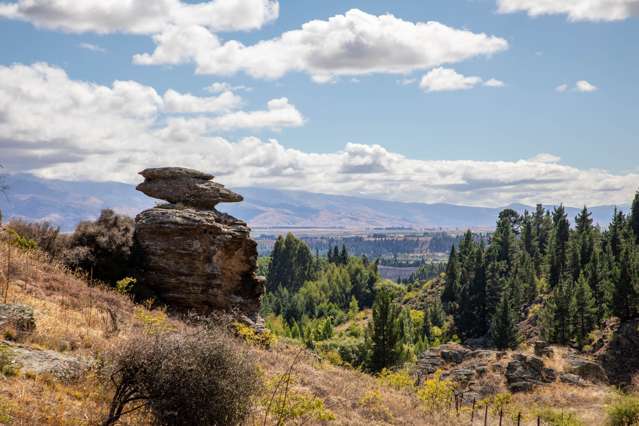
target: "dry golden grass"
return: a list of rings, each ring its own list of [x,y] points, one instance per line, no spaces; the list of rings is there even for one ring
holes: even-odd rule
[[[30,305],[35,309],[37,327],[33,334],[25,338],[22,343],[81,356],[97,358],[126,338],[148,327],[167,327],[186,330],[187,325],[159,310],[151,311],[134,303],[127,297],[109,289],[89,286],[85,278],[72,273],[59,264],[50,262],[37,252],[26,253],[13,248],[7,302]],[[470,408],[465,406],[458,415],[453,408],[437,415],[426,413],[414,390],[398,390],[385,385],[379,379],[355,370],[333,366],[292,342],[280,341],[271,349],[252,348],[265,381],[286,373],[293,364],[292,374],[296,379],[291,386],[291,392],[310,396],[322,401],[324,405],[335,417],[331,423],[303,416],[289,424],[393,425],[445,425],[470,424]],[[90,425],[98,423],[108,409],[111,393],[109,383],[100,383],[95,374],[91,372],[77,382],[64,384],[49,376],[34,377],[23,374],[9,378],[0,378],[0,424],[25,425]],[[548,407],[575,412],[586,425],[600,425],[604,418],[604,405],[609,393],[607,389],[599,387],[578,388],[557,384],[541,388],[532,393],[512,397],[511,410],[525,412],[524,424],[534,424],[534,411]],[[0,239],[0,290],[4,290],[4,277],[6,273],[7,247]],[[265,404],[256,402],[255,411],[247,424],[264,425]],[[149,422],[142,413],[125,417],[121,425],[144,425]],[[483,413],[478,406],[474,424],[483,424]],[[489,411],[489,424],[497,424],[497,413]],[[276,424],[272,415],[265,424]],[[266,391],[259,399],[269,398]]]

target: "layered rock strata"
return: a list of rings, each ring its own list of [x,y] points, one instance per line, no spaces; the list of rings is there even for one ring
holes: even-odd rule
[[[238,202],[244,200],[241,196],[212,181],[213,176],[193,170],[181,168],[144,169],[140,174],[146,179],[136,188],[147,195],[170,202],[142,212],[136,217],[135,244],[142,267],[139,275],[144,287],[153,291],[160,301],[175,309],[206,314],[216,311],[231,311],[238,310],[251,318],[256,318],[265,285],[264,278],[256,276],[257,244],[250,237],[250,230],[246,223],[231,216],[217,211],[214,206],[222,202]]]

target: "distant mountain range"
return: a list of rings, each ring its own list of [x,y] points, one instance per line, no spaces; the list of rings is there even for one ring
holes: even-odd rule
[[[246,188],[232,188],[246,197],[243,203],[219,205],[220,209],[246,221],[254,228],[347,228],[351,229],[394,228],[436,228],[453,229],[494,227],[498,213],[504,208],[490,208],[463,206],[441,203],[432,204],[395,202],[364,198],[321,194],[307,192],[248,187]],[[5,217],[19,217],[32,221],[48,221],[58,225],[65,231],[70,231],[82,220],[97,218],[102,208],[112,208],[118,212],[132,216],[158,202],[136,191],[133,185],[111,182],[73,182],[42,179],[28,174],[6,176],[10,189],[7,198],[0,196],[0,209]],[[615,206],[598,206],[591,208],[595,222],[607,226]],[[534,210],[533,206],[515,205],[506,206],[520,212]],[[566,208],[570,218],[575,218],[578,208]],[[626,205],[619,208],[626,210],[630,207]]]

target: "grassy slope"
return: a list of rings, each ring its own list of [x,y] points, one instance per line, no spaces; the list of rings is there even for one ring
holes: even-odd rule
[[[37,329],[23,343],[42,348],[96,358],[131,334],[146,327],[171,327],[179,330],[189,327],[176,319],[169,318],[161,311],[150,311],[134,304],[126,297],[107,289],[89,287],[84,279],[69,272],[59,265],[48,263],[35,254],[28,255],[13,249],[11,275],[8,302],[28,304],[36,310]],[[320,399],[335,416],[334,424],[354,425],[397,424],[406,425],[459,424],[460,420],[452,414],[444,413],[438,417],[426,413],[412,390],[397,390],[364,373],[331,365],[290,342],[280,341],[270,350],[251,348],[266,379],[285,372],[293,365],[293,374],[297,379],[292,387],[294,394],[314,396]],[[51,377],[19,375],[15,377],[0,378],[0,422],[16,425],[71,425],[96,424],[107,410],[111,391],[109,384],[101,383],[90,372],[77,383],[64,384]],[[610,393],[606,388],[577,388],[556,384],[527,395],[519,395],[514,398],[514,406],[527,412],[545,406],[577,413],[586,424],[603,424],[603,404]],[[249,424],[276,424],[273,420],[263,421],[263,406],[256,402],[254,414]],[[129,417],[121,424],[144,425],[147,420],[142,415]],[[0,246],[0,269],[6,270],[6,245]],[[316,424],[317,420],[302,418],[297,424]],[[463,411],[460,416],[467,416],[463,423],[469,423],[470,413]],[[263,397],[268,399],[269,392],[265,391]]]

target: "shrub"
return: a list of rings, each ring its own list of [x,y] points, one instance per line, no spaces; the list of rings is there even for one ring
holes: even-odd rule
[[[397,390],[401,390],[406,389],[411,390],[414,388],[415,380],[404,370],[396,372],[387,369],[383,369],[378,376],[379,381],[383,384],[389,387],[393,388]]]
[[[335,415],[330,410],[326,408],[323,400],[309,393],[296,391],[291,389],[296,380],[289,371],[288,373],[276,376],[270,379],[267,383],[265,395],[261,402],[266,410],[266,416],[276,419],[276,424],[281,425],[287,424],[292,421],[297,421],[301,420],[301,424],[311,420],[319,422],[327,422],[335,419]]]
[[[550,409],[545,409],[537,413],[545,425],[554,426],[582,426],[583,423],[578,419],[574,413],[568,413],[561,411]]]
[[[133,292],[134,291],[134,287],[137,282],[138,281],[134,278],[130,277],[126,277],[116,282],[116,289],[119,293],[124,294],[129,294]]]
[[[91,273],[94,278],[106,282],[113,283],[122,277],[127,275],[133,245],[134,223],[133,219],[125,216],[115,214],[112,210],[106,209],[101,212],[100,216],[96,222],[85,221],[79,224],[69,240],[68,246],[63,255],[64,261],[68,266]]]
[[[236,321],[233,325],[238,335],[244,339],[247,343],[258,346],[268,349],[274,344],[276,340],[276,336],[268,328],[261,332],[257,332],[254,328],[248,325]]]
[[[143,334],[130,338],[113,355],[109,374],[115,390],[108,415],[102,425],[114,425],[123,414],[140,409],[149,411],[155,425],[236,425],[242,423],[250,413],[252,399],[259,389],[258,374],[252,357],[224,332],[199,329],[191,334],[166,333],[154,335]]]
[[[438,370],[434,375],[434,377],[425,381],[423,385],[418,389],[417,394],[418,398],[423,402],[425,410],[429,413],[440,413],[449,407],[454,394],[454,385],[453,381],[441,379],[441,371]]]
[[[615,400],[608,408],[608,422],[610,426],[634,426],[639,425],[639,397],[632,395],[624,395]]]
[[[47,222],[38,222],[32,223],[19,219],[13,219],[9,222],[8,227],[24,239],[31,241],[33,245],[37,245],[38,248],[47,253],[53,258],[59,255],[64,246],[64,238],[60,235],[59,228]]]

